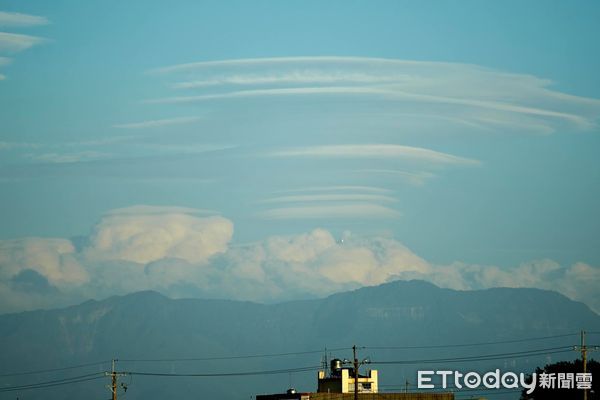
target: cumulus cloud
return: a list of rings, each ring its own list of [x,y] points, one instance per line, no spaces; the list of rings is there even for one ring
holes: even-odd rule
[[[233,224],[223,217],[215,216],[201,218],[187,210],[175,208],[161,208],[145,206],[119,210],[108,214],[97,224],[90,239],[90,245],[86,252],[87,257],[96,260],[118,260],[134,262],[144,264],[166,258],[179,258],[192,263],[200,263],[205,262],[213,255],[224,252],[233,234]]]
[[[274,258],[286,262],[298,262],[302,263],[313,260],[325,251],[335,246],[336,242],[332,235],[328,231],[321,229],[317,229],[307,234],[302,234],[294,236],[280,236],[272,237],[266,240],[266,249]]]
[[[57,238],[31,238],[4,240],[0,240],[0,312],[8,312],[66,305],[85,298],[72,295],[90,284],[90,275],[84,264],[80,264],[74,245],[70,240]]]
[[[114,210],[103,216],[86,240],[76,248],[72,241],[65,239],[30,238],[0,241],[0,312],[16,311],[40,307],[53,307],[80,301],[90,297],[99,298],[141,290],[154,289],[174,297],[212,297],[269,302],[322,296],[367,285],[376,285],[398,279],[422,279],[447,288],[465,290],[495,287],[533,287],[558,291],[575,300],[582,301],[598,312],[600,307],[597,291],[600,280],[600,269],[583,262],[564,267],[551,260],[538,260],[507,268],[490,265],[476,265],[457,262],[447,265],[434,264],[422,258],[398,241],[389,237],[359,237],[347,232],[337,238],[327,230],[318,228],[306,233],[272,236],[260,241],[244,245],[232,245],[233,222],[206,210],[178,207],[137,206]]]
[[[73,284],[82,284],[89,279],[87,272],[79,263],[76,257],[74,245],[68,239],[26,238],[25,239],[5,240],[0,241],[0,279],[4,280],[11,279],[26,270],[32,270],[44,277],[52,284],[58,286]]]

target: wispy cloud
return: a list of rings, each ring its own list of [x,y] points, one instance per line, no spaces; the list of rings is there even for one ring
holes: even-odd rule
[[[411,79],[411,77],[403,74],[387,75],[376,75],[364,73],[325,73],[317,71],[302,71],[300,72],[287,73],[272,75],[235,75],[207,80],[180,82],[173,85],[173,88],[180,89],[190,89],[201,88],[220,85],[273,85],[290,84],[294,85],[305,84],[357,83],[364,84],[374,84],[398,82],[405,82]]]
[[[4,32],[0,32],[0,51],[17,52],[25,50],[35,45],[42,43],[46,41],[46,39],[38,37],[28,35],[11,33]]]
[[[180,64],[156,69],[149,71],[152,73],[157,73],[161,74],[186,71],[200,71],[210,69],[244,68],[255,67],[261,68],[278,67],[289,65],[305,67],[307,65],[314,65],[315,63],[333,65],[363,65],[368,64],[372,66],[378,65],[383,66],[415,66],[420,67],[428,65],[439,65],[445,63],[438,63],[403,60],[399,60],[380,58],[350,57],[328,56],[306,56],[302,57],[273,57],[208,61]]]
[[[397,218],[401,216],[399,212],[390,208],[376,204],[362,203],[354,204],[343,204],[321,205],[294,207],[275,208],[259,212],[258,216],[265,219],[313,219],[336,218]]]
[[[138,140],[143,136],[139,135],[118,135],[120,136],[105,137],[94,139],[79,141],[67,142],[63,144],[55,144],[55,147],[64,147],[62,146],[71,147],[98,147],[111,145],[125,142]]]
[[[275,197],[264,200],[263,202],[268,203],[304,202],[311,202],[336,201],[340,202],[357,201],[370,201],[393,202],[398,201],[394,198],[389,196],[380,195],[348,193],[349,194],[317,194],[305,195],[283,196]]]
[[[317,186],[300,188],[294,189],[282,190],[281,192],[287,193],[292,192],[304,192],[343,191],[366,192],[385,193],[389,193],[393,192],[389,189],[378,187],[368,186],[346,185],[336,185],[332,186]]]
[[[177,89],[201,89],[204,93],[185,96],[178,96],[147,100],[151,103],[190,103],[223,100],[297,96],[343,96],[368,97],[375,100],[396,103],[401,112],[409,106],[412,112],[425,114],[477,129],[497,128],[500,121],[503,129],[510,127],[527,131],[547,133],[555,131],[558,123],[572,124],[584,130],[594,127],[600,114],[600,100],[569,95],[549,89],[553,82],[530,75],[506,73],[469,64],[430,62],[375,58],[325,57],[292,57],[212,61],[184,64],[157,69],[151,72],[168,77],[187,78],[171,85]],[[245,90],[231,90],[231,86],[254,86]]]
[[[556,111],[535,107],[512,104],[499,101],[491,101],[412,93],[388,87],[336,86],[326,86],[324,87],[304,87],[245,90],[223,93],[192,96],[179,96],[148,100],[147,103],[169,104],[201,102],[214,100],[235,99],[240,99],[258,97],[287,96],[330,95],[376,96],[391,101],[411,101],[423,103],[437,103],[484,109],[503,112],[561,119],[574,123],[584,128],[589,128],[594,125],[585,117],[570,113]]]
[[[411,172],[399,170],[387,169],[361,169],[355,171],[359,173],[388,175],[398,177],[412,184],[417,185],[422,185],[429,179],[435,177],[435,175],[429,172],[422,171],[418,172]]]
[[[223,93],[194,96],[180,96],[163,98],[147,100],[148,103],[167,104],[188,103],[227,99],[280,96],[301,95],[348,95],[352,94],[361,95],[391,95],[389,91],[377,88],[365,87],[348,87],[335,86],[331,87],[308,87],[267,89],[246,90]]]
[[[301,147],[271,151],[267,155],[273,157],[315,157],[338,158],[404,158],[417,161],[446,164],[466,164],[475,165],[481,163],[477,160],[456,156],[423,148],[391,144],[355,144],[353,145],[330,145],[306,147]]]
[[[5,53],[15,53],[20,52],[47,41],[46,39],[29,35],[5,32],[0,32],[0,52]],[[49,23],[48,19],[44,17],[20,13],[0,11],[0,28],[13,27],[27,27],[40,25],[44,25]],[[9,57],[0,57],[0,66],[4,66],[12,61]],[[4,80],[6,76],[0,73],[0,80]]]
[[[41,162],[61,164],[82,162],[100,160],[110,158],[111,156],[110,154],[93,151],[80,151],[82,152],[64,153],[55,153],[33,154],[29,154],[28,157],[33,160]]]
[[[118,215],[123,216],[141,216],[164,215],[191,215],[195,216],[208,215],[216,215],[219,213],[213,210],[192,208],[188,207],[170,206],[135,205],[129,207],[114,209],[104,214],[107,216],[114,216]]]
[[[188,124],[199,121],[203,118],[200,117],[191,116],[189,117],[181,117],[165,119],[149,120],[131,123],[117,124],[112,126],[116,128],[129,129],[141,129],[161,127],[167,126]]]
[[[24,142],[10,142],[0,141],[0,150],[24,149],[29,149],[38,148],[42,147],[42,145],[38,143]]]
[[[13,12],[8,12],[0,11],[0,27],[27,27],[32,26],[45,25],[49,23],[49,20],[45,17]]]

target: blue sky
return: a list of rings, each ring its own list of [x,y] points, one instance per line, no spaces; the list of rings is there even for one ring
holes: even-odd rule
[[[322,295],[333,291],[400,278],[422,278],[443,286],[464,289],[498,286],[531,286],[556,290],[599,309],[597,288],[600,274],[599,182],[600,48],[597,40],[600,6],[596,1],[548,2],[418,1],[245,2],[73,1],[4,1],[0,3],[0,221],[0,293],[11,310],[65,304],[81,299],[150,288],[175,296],[222,296],[264,301]],[[294,273],[323,281],[319,288],[293,287]],[[113,268],[140,284],[122,287],[106,277]],[[34,295],[26,294],[28,270],[39,274]]]

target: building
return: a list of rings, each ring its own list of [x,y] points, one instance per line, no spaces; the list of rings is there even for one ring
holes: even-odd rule
[[[331,368],[328,377],[325,370],[318,371],[318,384],[317,393],[353,393],[355,389],[355,379],[358,379],[358,393],[378,393],[378,377],[377,370],[369,370],[366,375],[360,375],[356,376],[354,368],[343,367],[343,361],[339,359],[332,359],[330,366]]]
[[[454,400],[454,393],[442,393],[438,392],[434,393],[421,392],[415,393],[380,393],[378,383],[378,370],[369,370],[365,375],[358,373],[358,368],[348,367],[343,366],[348,363],[338,359],[333,359],[330,364],[330,369],[328,374],[325,370],[318,371],[318,379],[317,392],[298,392],[293,389],[289,389],[286,393],[259,395],[256,396],[256,400],[355,400],[355,387],[358,388],[356,396],[359,400]],[[355,360],[354,365],[358,365]]]

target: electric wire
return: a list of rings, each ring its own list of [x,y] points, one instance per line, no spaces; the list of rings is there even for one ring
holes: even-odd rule
[[[182,358],[128,359],[119,359],[119,362],[168,362],[191,361],[233,360],[238,359],[263,358],[290,356],[321,353],[324,351],[336,351],[349,350],[351,347],[339,347],[337,348],[326,348],[318,350],[278,353],[257,354],[234,356],[222,356],[195,358]],[[577,333],[529,338],[510,340],[456,344],[435,345],[423,346],[361,346],[360,349],[382,350],[405,349],[425,349],[430,348],[434,349],[445,348],[482,346],[487,345],[503,344],[543,340],[580,335]],[[5,377],[37,374],[61,371],[105,364],[110,362],[110,360],[96,362],[58,368],[11,373],[0,374],[0,377]],[[590,334],[600,334],[600,332],[587,332]]]
[[[120,362],[176,362],[199,361],[226,360],[246,359],[257,358],[262,358],[279,357],[322,353],[325,351],[339,351],[352,349],[349,347],[345,347],[343,348],[336,348],[305,351],[295,352],[277,353],[257,354],[233,356],[220,356],[196,358],[172,358],[150,359],[119,359]]]
[[[572,352],[572,346],[563,346],[515,352],[500,353],[470,356],[412,360],[372,361],[371,364],[396,364],[400,365],[484,361],[511,358],[518,358]],[[129,375],[167,377],[225,377],[266,375],[313,371],[321,368],[321,366],[303,367],[273,370],[206,373],[166,373],[147,371],[129,371],[123,373]],[[228,360],[276,357],[282,357],[336,351],[349,350],[348,346],[338,348],[293,352],[214,357],[192,358],[136,359],[120,359],[119,362],[164,362]],[[360,346],[361,349],[381,350],[402,349],[448,348],[478,346],[538,341],[578,335],[577,333],[530,338],[487,342],[423,346]],[[0,392],[43,388],[89,381],[104,377],[104,373],[95,373],[56,380],[0,388]],[[111,361],[100,361],[91,363],[48,369],[1,374],[0,377],[10,377],[39,374],[77,369],[106,364]],[[588,332],[592,334],[599,334],[600,332]]]
[[[64,367],[49,369],[38,370],[21,372],[0,374],[0,378],[3,377],[10,377],[15,376],[30,375],[46,373],[63,371],[68,370],[88,367],[106,364],[111,362],[108,360],[106,361],[102,361],[90,363]]]
[[[103,378],[106,374],[102,372],[103,373],[97,373],[81,375],[73,377],[41,382],[5,387],[0,388],[0,392],[5,392],[21,390],[36,389],[44,388],[63,385],[82,382]]]
[[[518,352],[490,354],[475,356],[471,356],[448,358],[430,359],[408,360],[380,361],[371,361],[371,364],[412,364],[445,363],[475,361],[481,361],[494,360],[506,358],[518,358],[541,355],[564,353],[565,352],[572,352],[572,346],[564,346],[560,347],[557,347]]]
[[[224,373],[165,373],[155,372],[133,371],[127,371],[123,374],[145,376],[168,377],[223,377],[248,376],[282,374],[288,373],[312,371],[320,369],[322,366],[310,366],[308,367],[304,367],[289,369],[255,371],[232,372]]]
[[[484,342],[468,343],[456,344],[411,346],[365,346],[364,349],[381,350],[395,350],[418,349],[433,349],[446,348],[467,347],[471,347],[491,345],[502,344],[517,343],[553,339],[579,335],[579,333],[570,333],[566,334],[547,336],[530,338],[496,341]]]

